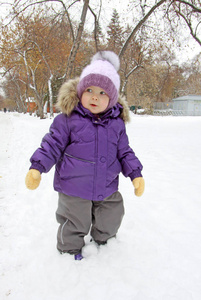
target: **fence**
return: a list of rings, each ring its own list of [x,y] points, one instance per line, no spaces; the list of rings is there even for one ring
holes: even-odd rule
[[[194,110],[190,111],[185,109],[173,109],[173,102],[155,102],[153,106],[153,114],[155,115],[168,116],[166,115],[181,116],[201,116],[201,111],[199,110]]]
[[[173,115],[173,103],[171,102],[155,102],[153,105],[153,114],[156,115]]]

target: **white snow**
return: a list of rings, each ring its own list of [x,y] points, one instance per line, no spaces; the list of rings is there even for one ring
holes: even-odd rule
[[[6,113],[0,112],[0,300],[143,300],[201,300],[201,154],[201,117],[172,117],[135,116],[131,114],[132,120],[127,129],[131,145],[144,166],[143,174],[146,182],[145,194],[139,198],[135,197],[130,180],[120,176],[120,190],[124,197],[126,213],[117,237],[98,249],[90,240],[90,236],[86,236],[86,245],[83,251],[85,258],[81,261],[74,261],[73,256],[66,254],[61,256],[56,249],[56,237],[58,225],[55,218],[55,213],[57,206],[57,194],[52,187],[54,168],[47,174],[43,174],[40,187],[34,191],[27,190],[24,183],[24,179],[29,167],[29,159],[35,149],[39,146],[41,139],[48,130],[52,120],[48,119],[42,120],[26,115],[15,113]]]

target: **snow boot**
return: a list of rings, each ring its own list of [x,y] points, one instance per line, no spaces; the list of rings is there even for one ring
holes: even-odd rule
[[[74,255],[74,259],[77,260],[82,260],[84,258],[81,253],[77,253],[79,254]]]

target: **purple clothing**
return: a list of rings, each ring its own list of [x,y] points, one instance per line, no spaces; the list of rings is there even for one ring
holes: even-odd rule
[[[103,200],[118,190],[119,173],[121,172],[127,177],[129,176],[132,180],[137,177],[141,177],[142,165],[129,146],[128,138],[126,133],[124,121],[119,116],[123,107],[119,103],[99,118],[86,109],[79,103],[70,116],[63,114],[58,115],[54,120],[50,128],[50,132],[44,136],[40,148],[37,149],[31,158],[31,168],[39,170],[42,173],[47,173],[55,164],[56,166],[54,181],[54,189],[66,195],[79,197],[90,200],[97,201]]]

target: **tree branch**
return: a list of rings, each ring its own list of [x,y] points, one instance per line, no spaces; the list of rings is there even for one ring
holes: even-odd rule
[[[68,14],[68,9],[72,6],[77,2],[79,2],[82,0],[76,0],[67,7],[69,8],[66,8],[66,6],[62,0],[42,0],[40,1],[36,1],[27,5],[18,12],[16,12],[13,18],[9,21],[7,25],[11,24],[13,20],[17,17],[28,8],[35,5],[44,3],[49,2],[57,2],[61,3],[63,7],[65,12],[66,12],[68,21],[69,21],[71,32],[73,40],[74,42],[75,36],[74,38],[74,33],[72,23],[70,19],[69,12]],[[17,7],[20,2],[20,0],[19,1],[15,3],[14,9],[17,8]]]
[[[180,12],[182,11],[177,11],[178,15],[180,15],[184,20],[188,27],[190,31],[190,33],[195,40],[197,41],[200,46],[201,46],[201,41],[193,31],[193,29],[191,25],[191,22],[188,21],[186,17],[185,17],[183,13]]]
[[[191,7],[195,12],[201,13],[201,9],[197,7],[191,3],[187,1],[183,0],[174,0],[173,2],[172,0],[172,4],[175,2],[183,3],[184,4]]]
[[[93,14],[94,18],[94,37],[96,49],[96,53],[98,51],[98,47],[97,32],[97,28],[98,22],[97,17],[93,10],[92,10],[90,6],[88,7],[91,13]]]
[[[165,2],[167,1],[165,0],[161,0],[153,6],[149,11],[139,22],[135,27],[124,44],[119,53],[119,57],[121,58],[124,54],[130,42],[130,41],[140,28],[146,21],[155,10]]]

